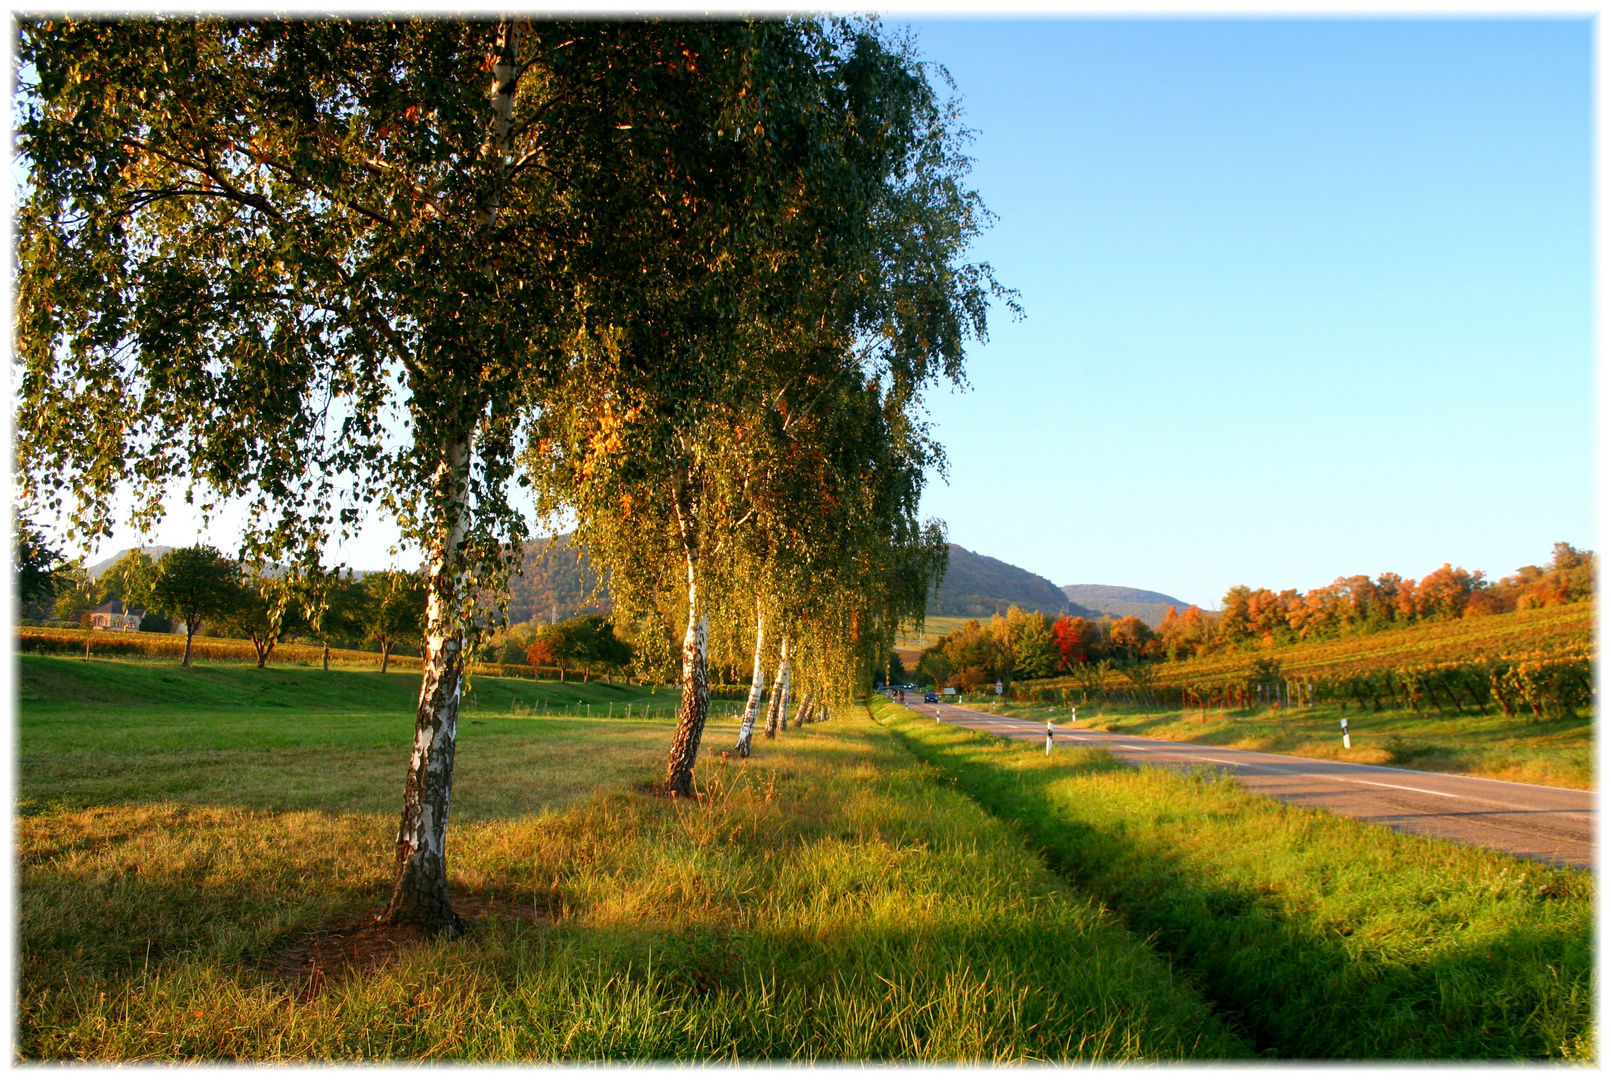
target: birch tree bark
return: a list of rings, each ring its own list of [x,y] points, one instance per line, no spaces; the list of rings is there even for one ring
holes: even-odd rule
[[[783,676],[779,704],[779,727],[780,733],[786,732],[788,721],[788,708],[791,686],[792,666],[786,657],[783,667]]]
[[[757,631],[752,673],[752,681],[735,749],[742,759],[749,756],[754,726],[765,685],[763,658],[765,636],[764,613],[757,603]]]
[[[788,639],[785,635],[781,642],[781,656],[769,699],[765,734],[768,739],[777,738],[780,710],[786,707],[784,701],[786,693],[788,665]]]
[[[678,724],[668,756],[664,790],[671,795],[691,796],[693,772],[708,711],[709,694],[706,655],[708,619],[700,608],[698,507],[689,483],[679,483],[675,498],[678,525],[682,539],[687,582],[688,619],[682,649],[682,698],[678,714]]]
[[[422,657],[422,684],[417,706],[415,738],[406,782],[401,820],[396,840],[396,858],[392,896],[380,922],[415,925],[456,938],[464,926],[451,906],[447,886],[445,841],[456,739],[456,730],[464,668],[464,641],[460,605],[463,582],[459,548],[465,536],[470,438],[456,439],[438,469],[438,483],[451,494],[449,524],[432,551],[428,572],[425,646]]]
[[[810,712],[814,697],[814,691],[807,690],[802,697],[795,718],[794,725],[797,729],[801,728]]]

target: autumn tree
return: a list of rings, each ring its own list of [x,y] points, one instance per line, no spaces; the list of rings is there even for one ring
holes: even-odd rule
[[[22,20],[17,146],[28,180],[17,223],[18,477],[24,503],[60,510],[87,536],[111,531],[113,496],[128,487],[137,528],[152,525],[176,485],[207,511],[236,499],[249,509],[244,557],[313,556],[378,510],[425,552],[428,600],[422,678],[387,920],[458,933],[446,883],[446,826],[466,647],[479,628],[476,597],[500,586],[528,528],[511,498],[525,425],[553,405],[552,387],[586,349],[612,350],[630,330],[629,385],[663,385],[678,403],[698,402],[711,386],[710,315],[724,311],[725,283],[756,267],[718,228],[683,229],[682,217],[778,220],[793,192],[762,159],[774,151],[833,161],[834,147],[793,143],[783,115],[801,102],[760,92],[818,76],[811,21],[721,23],[409,19]],[[601,382],[598,400],[623,415],[639,402]],[[733,190],[747,185],[773,201],[767,209]]]
[[[990,627],[975,620],[970,621],[946,634],[927,650],[919,666],[919,670],[948,671],[948,677],[964,690],[970,692],[985,684],[1012,677],[1013,656],[1005,635],[992,632]],[[944,661],[930,663],[929,657],[937,655]]]
[[[1059,670],[1071,671],[1077,666],[1086,662],[1092,648],[1100,643],[1101,633],[1095,623],[1083,617],[1060,615],[1052,627],[1053,638],[1059,653]]]
[[[1207,649],[1210,643],[1211,634],[1201,609],[1195,605],[1190,605],[1183,614],[1171,605],[1157,630],[1157,636],[1170,660],[1196,655]]]
[[[1135,616],[1124,616],[1114,622],[1108,630],[1106,644],[1111,652],[1122,653],[1132,663],[1142,657],[1149,643],[1155,639],[1155,635],[1145,622]]]
[[[533,443],[533,458],[548,467],[543,506],[577,515],[577,537],[611,574],[613,595],[630,607],[674,610],[682,627],[682,703],[663,786],[674,794],[688,794],[708,704],[708,649],[715,581],[759,581],[741,568],[768,564],[743,548],[773,493],[784,489],[768,466],[789,442],[777,433],[821,402],[838,405],[845,384],[886,386],[898,412],[914,403],[922,386],[939,378],[960,378],[963,341],[983,331],[985,310],[995,285],[987,267],[959,265],[961,254],[983,221],[976,197],[959,185],[963,166],[953,117],[937,102],[916,59],[885,41],[870,24],[836,23],[809,27],[791,45],[799,59],[752,73],[761,92],[748,94],[722,131],[766,132],[765,144],[746,140],[742,167],[726,173],[676,172],[687,193],[665,211],[685,251],[708,254],[660,267],[662,291],[646,299],[630,322],[602,330],[582,348],[565,406],[548,411]],[[849,612],[858,639],[867,620]]]

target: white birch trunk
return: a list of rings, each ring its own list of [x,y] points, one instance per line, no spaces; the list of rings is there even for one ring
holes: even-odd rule
[[[776,738],[780,719],[780,709],[784,704],[785,689],[787,680],[788,662],[788,640],[786,634],[782,639],[780,649],[780,660],[769,699],[765,736],[769,739]]]
[[[682,650],[682,697],[678,713],[678,725],[668,757],[667,772],[663,787],[668,794],[687,797],[693,794],[693,773],[708,712],[709,695],[706,648],[708,620],[701,609],[702,595],[699,586],[699,568],[700,548],[698,495],[692,484],[684,477],[675,488],[674,501],[683,549],[687,580],[688,621]]]
[[[691,796],[693,771],[708,710],[708,682],[706,662],[708,619],[698,608],[699,596],[695,581],[694,562],[690,559],[688,566],[688,587],[689,617],[682,650],[682,699],[678,714],[679,722],[668,758],[665,790],[673,795]]]
[[[814,692],[808,689],[802,697],[795,718],[794,725],[797,729],[801,728],[810,712],[814,698]]]
[[[396,841],[396,865],[392,898],[381,920],[389,923],[419,925],[430,931],[456,936],[464,929],[448,897],[445,855],[445,840],[464,666],[463,634],[457,609],[463,584],[459,548],[466,531],[470,442],[468,436],[456,442],[437,470],[436,482],[453,493],[448,525],[430,554],[425,646],[422,657],[422,681],[416,716],[416,733],[405,788],[404,806]]]
[[[786,657],[783,664],[782,684],[779,707],[779,722],[780,732],[786,732],[788,725],[788,708],[790,696],[791,685],[792,665]]]
[[[752,682],[746,705],[736,746],[736,752],[745,759],[749,756],[754,726],[765,685],[763,655],[765,635],[764,615],[758,603],[757,608],[757,633],[752,672]]]

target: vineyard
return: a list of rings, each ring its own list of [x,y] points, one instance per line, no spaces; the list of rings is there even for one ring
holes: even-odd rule
[[[1077,693],[1102,700],[1157,706],[1178,702],[1182,708],[1243,708],[1266,705],[1310,705],[1322,702],[1350,703],[1378,712],[1384,707],[1453,713],[1497,711],[1541,719],[1569,717],[1594,706],[1594,605],[1573,604],[1435,623],[1351,638],[1252,651],[1236,651],[1153,665],[1085,665],[1072,676],[1017,685],[1013,695],[1017,700],[1062,701]]]

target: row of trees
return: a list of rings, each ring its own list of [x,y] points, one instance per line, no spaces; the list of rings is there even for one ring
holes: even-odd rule
[[[955,685],[967,693],[1000,680],[1045,678],[1075,670],[1088,663],[1132,664],[1157,656],[1157,637],[1145,622],[1134,616],[1095,619],[1062,615],[1054,620],[1039,611],[1025,611],[1012,605],[1005,616],[996,615],[986,624],[973,619],[942,637],[919,657],[917,674],[936,685]]]
[[[525,659],[535,670],[546,667],[558,667],[561,681],[565,681],[566,669],[583,668],[585,681],[588,672],[595,668],[618,672],[625,670],[634,657],[632,645],[616,635],[613,623],[609,618],[598,614],[585,614],[542,627],[534,634],[525,654]]]
[[[1555,544],[1549,567],[1525,566],[1497,582],[1488,582],[1482,571],[1471,572],[1447,564],[1417,581],[1386,572],[1373,580],[1363,575],[1339,578],[1330,585],[1303,593],[1290,589],[1277,592],[1238,585],[1227,592],[1220,612],[1212,616],[1193,607],[1180,614],[1171,609],[1157,633],[1163,652],[1171,658],[1257,644],[1268,646],[1372,632],[1428,621],[1469,617],[1593,600],[1596,565],[1595,554],[1562,542]]]
[[[245,565],[206,545],[172,549],[155,559],[139,548],[131,550],[93,580],[79,563],[65,563],[26,522],[17,522],[13,570],[20,602],[27,606],[48,604],[61,617],[114,600],[147,613],[139,629],[166,633],[178,622],[187,639],[181,665],[189,666],[193,639],[205,629],[221,636],[250,639],[262,668],[279,642],[292,638],[310,639],[324,646],[323,666],[328,671],[330,647],[372,643],[380,649],[384,672],[394,648],[420,644],[426,598],[420,574],[403,571],[325,575],[315,578],[279,569]]]
[[[1090,619],[1065,615],[1056,618],[1015,607],[985,623],[974,620],[944,636],[922,654],[916,669],[923,679],[971,691],[999,680],[1033,679],[1080,672],[1084,665],[1107,663],[1127,667],[1142,662],[1196,656],[1255,645],[1270,646],[1370,632],[1431,620],[1443,620],[1593,600],[1595,556],[1563,542],[1556,544],[1549,567],[1526,566],[1498,582],[1447,564],[1418,581],[1393,574],[1339,578],[1331,585],[1304,593],[1235,587],[1227,592],[1221,612],[1205,612],[1194,605],[1182,612],[1171,606],[1156,631],[1136,617]]]
[[[486,630],[530,531],[568,524],[611,589],[616,625],[649,663],[680,662],[682,702],[663,789],[688,795],[708,707],[708,665],[748,662],[753,681],[740,748],[745,753],[769,671],[775,716],[795,691],[808,702],[845,695],[886,652],[944,570],[943,528],[916,518],[925,469],[945,464],[922,416],[926,389],[962,379],[963,345],[981,335],[997,285],[988,266],[962,260],[988,215],[963,181],[968,167],[957,109],[937,96],[913,47],[864,20],[586,22],[414,20],[23,20],[19,32],[18,150],[29,176],[17,226],[18,488],[25,506],[62,513],[79,536],[109,535],[117,498],[132,496],[134,526],[150,527],[176,489],[207,511],[234,499],[248,512],[242,558],[322,581],[323,554],[379,510],[426,554],[423,676],[386,919],[457,933],[445,872],[446,827],[464,662]],[[519,487],[535,493],[536,518],[522,514]]]

